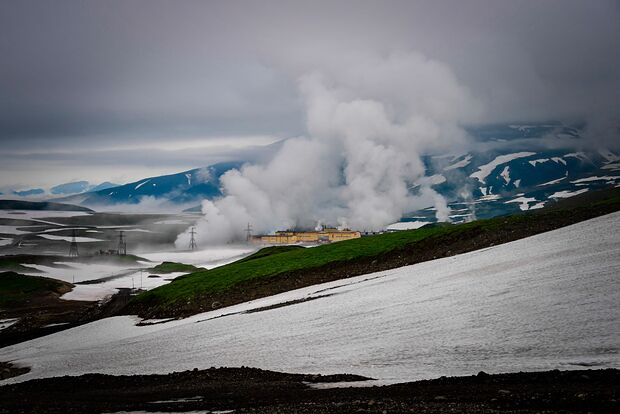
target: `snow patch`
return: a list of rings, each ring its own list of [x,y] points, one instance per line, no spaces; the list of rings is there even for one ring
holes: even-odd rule
[[[509,200],[504,203],[520,203],[519,207],[521,211],[525,211],[529,210],[529,203],[533,203],[538,201],[534,198],[519,197],[512,200]]]
[[[589,190],[587,188],[583,189],[582,189],[571,192],[572,191],[562,191],[556,192],[548,197],[551,198],[567,198],[572,197],[586,192]]]
[[[472,157],[471,155],[467,155],[464,159],[444,168],[444,171],[447,171],[465,167],[471,163]]]
[[[134,189],[136,190],[138,189],[150,181],[150,179],[148,179],[144,181],[137,185]]]
[[[504,180],[506,184],[509,184],[511,180],[510,175],[510,170],[509,166],[505,166],[503,170],[500,174],[500,175]]]
[[[399,222],[388,225],[386,228],[387,231],[393,231],[408,230],[417,229],[422,227],[427,224],[429,224],[432,222],[424,221],[410,221],[408,222]]]
[[[478,179],[481,183],[485,183],[487,178],[494,169],[500,165],[504,164],[516,159],[531,156],[536,154],[533,152],[520,152],[518,153],[508,154],[499,156],[489,163],[479,167],[478,171],[471,174],[470,177]]]

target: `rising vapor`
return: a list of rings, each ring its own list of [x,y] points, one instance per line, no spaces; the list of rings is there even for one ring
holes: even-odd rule
[[[386,57],[370,56],[348,60],[340,69],[332,67],[301,76],[299,89],[305,103],[307,136],[288,139],[270,161],[263,164],[248,164],[237,170],[231,170],[221,178],[224,197],[213,201],[202,201],[204,217],[197,225],[200,245],[223,243],[243,239],[245,225],[250,222],[257,232],[264,233],[291,228],[315,228],[317,224],[334,225],[362,230],[379,230],[401,218],[403,214],[423,207],[435,206],[438,221],[449,221],[449,211],[446,201],[430,187],[421,155],[460,151],[467,147],[467,136],[460,124],[474,121],[481,111],[478,103],[458,81],[447,66],[417,53],[395,53]],[[188,240],[188,233],[178,236],[177,245],[184,248]]]

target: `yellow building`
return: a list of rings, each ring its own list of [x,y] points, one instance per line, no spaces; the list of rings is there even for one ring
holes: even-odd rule
[[[260,235],[252,237],[252,241],[256,243],[267,244],[287,244],[310,243],[327,243],[353,239],[362,237],[360,231],[340,230],[334,228],[330,228],[319,231],[279,231],[272,235]]]

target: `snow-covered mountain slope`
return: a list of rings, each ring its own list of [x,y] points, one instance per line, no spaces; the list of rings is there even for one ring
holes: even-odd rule
[[[169,175],[145,178],[138,181],[118,186],[59,199],[64,202],[68,202],[91,206],[121,204],[134,204],[139,202],[145,197],[151,197],[157,199],[163,199],[175,203],[198,202],[203,199],[210,199],[221,195],[219,179],[226,171],[240,166],[242,162],[226,162],[212,165],[208,167],[195,169]]]
[[[109,318],[0,350],[0,360],[32,366],[32,372],[8,381],[94,372],[117,374],[159,373],[214,366],[250,366],[288,372],[325,373],[354,373],[394,382],[448,375],[474,374],[481,370],[488,372],[606,367],[620,368],[620,278],[620,213],[615,213],[564,228],[491,248],[387,271],[310,287],[198,315],[187,319],[140,327],[135,326],[136,319],[128,316]],[[262,308],[301,299],[305,302],[267,309]]]

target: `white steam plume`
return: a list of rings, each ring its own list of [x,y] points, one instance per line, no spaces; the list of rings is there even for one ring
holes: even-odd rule
[[[402,217],[404,213],[431,205],[435,206],[439,221],[448,221],[449,210],[444,199],[424,181],[425,170],[421,154],[462,149],[466,142],[466,135],[459,124],[474,120],[478,113],[478,106],[445,65],[414,53],[398,53],[383,59],[376,57],[360,59],[340,69],[318,71],[301,77],[299,85],[306,104],[308,137],[288,139],[270,162],[260,165],[246,165],[239,170],[228,171],[221,179],[224,197],[213,201],[203,201],[204,219],[197,224],[198,242],[203,245],[229,242],[244,237],[244,227],[250,222],[256,232],[263,233],[290,228],[314,228],[320,223],[364,230],[378,230]],[[188,243],[188,234],[178,236],[177,245],[183,249]],[[415,183],[421,186],[416,196],[409,190]]]

